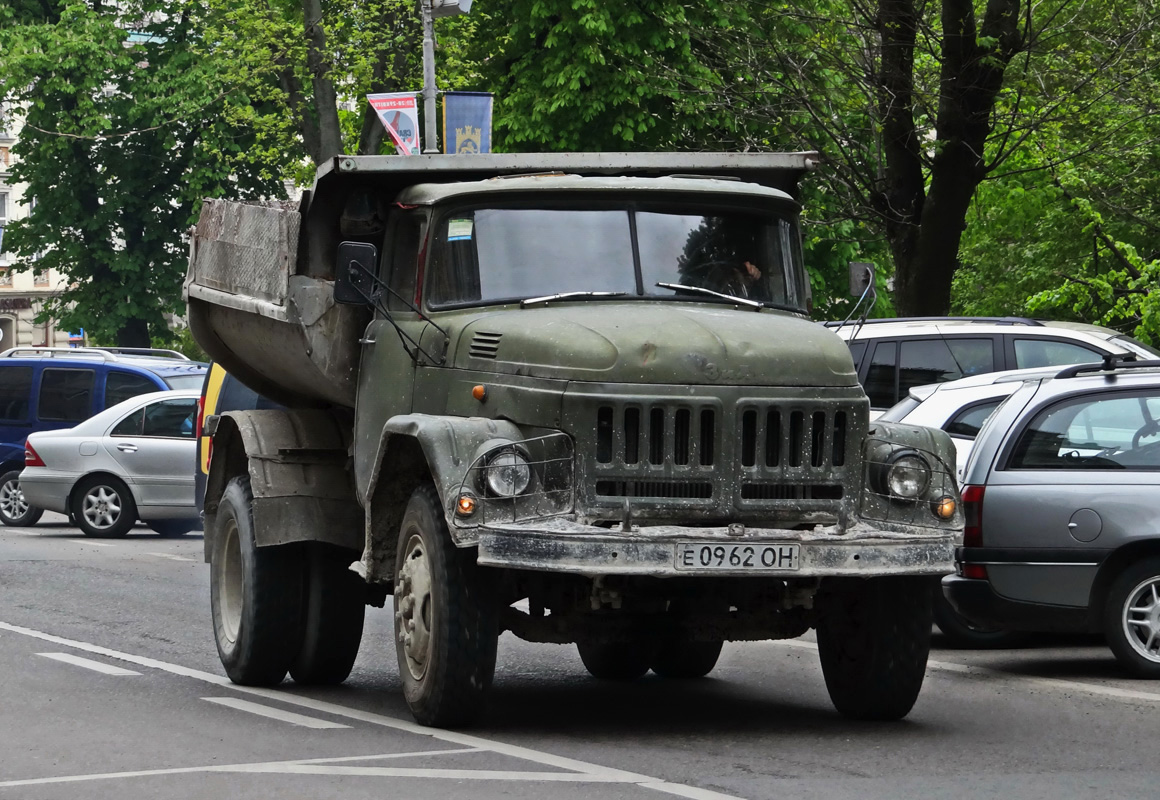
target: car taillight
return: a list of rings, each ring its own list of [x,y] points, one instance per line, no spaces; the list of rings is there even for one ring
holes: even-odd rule
[[[981,526],[985,486],[977,485],[963,486],[962,497],[965,517],[964,536],[964,547],[979,547],[983,546]]]
[[[46,465],[29,441],[26,441],[24,449],[25,463],[25,467],[45,467]]]
[[[962,577],[970,579],[976,579],[987,580],[988,576],[985,565],[969,564],[963,564],[961,570]]]
[[[200,438],[202,434],[204,418],[205,404],[205,398],[200,396],[197,400],[197,411],[195,427],[195,439]]]

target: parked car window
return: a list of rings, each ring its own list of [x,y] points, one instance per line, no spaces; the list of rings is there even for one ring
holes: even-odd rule
[[[165,400],[145,406],[141,436],[151,437],[193,438],[197,402],[195,398]]]
[[[880,342],[875,347],[870,367],[867,373],[864,388],[870,400],[871,406],[877,408],[889,407],[895,404],[897,399],[896,380],[896,360],[897,346],[895,342]]]
[[[1016,368],[1027,368],[1087,363],[1099,363],[1102,359],[1102,353],[1087,347],[1065,342],[1037,339],[1025,339],[1015,338],[1013,341],[1015,354]]]
[[[7,367],[0,370],[0,420],[9,421],[23,421],[28,418],[29,404],[33,374],[33,367]]]
[[[106,379],[105,402],[104,407],[109,408],[123,401],[142,394],[158,391],[159,387],[152,381],[140,375],[117,370],[109,371]]]
[[[961,338],[949,339],[938,338],[903,341],[901,345],[901,356],[899,368],[899,393],[904,395],[914,386],[944,382],[967,376],[986,373],[994,371],[994,341],[988,338],[972,339]]]
[[[1015,468],[1056,469],[1160,469],[1160,397],[1118,394],[1072,399],[1039,412],[1022,436],[1014,451],[1010,467]]]
[[[42,420],[79,422],[90,417],[92,405],[92,393],[95,375],[92,369],[45,369],[42,373],[38,405],[38,417]]]
[[[120,421],[111,431],[110,435],[115,437],[126,436],[140,436],[144,414],[144,408],[135,411],[131,414]]]
[[[853,363],[856,371],[860,371],[860,367],[867,348],[867,342],[863,341],[856,341],[848,343]]]
[[[1000,398],[971,406],[960,411],[945,425],[944,429],[948,434],[970,438],[975,438],[983,424],[1005,398]]]

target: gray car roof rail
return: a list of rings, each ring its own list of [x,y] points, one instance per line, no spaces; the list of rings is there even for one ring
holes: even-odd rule
[[[96,348],[80,347],[73,348],[65,347],[22,346],[9,349],[0,353],[0,358],[13,358],[11,359],[38,357],[64,358],[68,357],[98,359],[109,362],[118,361],[116,355]]]
[[[1102,362],[1074,365],[1067,367],[1056,374],[1055,379],[1067,379],[1087,374],[1134,369],[1153,369],[1160,368],[1160,360],[1138,360],[1134,354],[1110,354],[1104,354]]]
[[[1032,318],[1011,316],[995,317],[937,316],[918,316],[913,317],[875,318],[865,320],[864,324],[868,325],[888,323],[911,322],[964,322],[986,324],[1044,326],[1044,322]],[[831,320],[824,323],[826,327],[839,327],[843,322],[836,320]]]
[[[94,346],[87,346],[87,349],[99,350],[117,355],[139,356],[161,358],[176,360],[187,361],[191,360],[185,355],[172,349],[150,348],[116,347]]]

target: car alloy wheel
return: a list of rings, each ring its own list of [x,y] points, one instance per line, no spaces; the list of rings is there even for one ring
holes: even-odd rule
[[[122,511],[122,503],[120,495],[108,486],[102,485],[96,485],[83,497],[82,512],[87,522],[94,530],[103,531],[113,528],[120,518]]]
[[[0,512],[8,519],[19,519],[27,513],[29,505],[25,499],[18,480],[9,480],[0,485]]]
[[[1125,638],[1134,651],[1149,661],[1160,663],[1160,576],[1153,576],[1144,580],[1131,590],[1122,607],[1121,620]]]

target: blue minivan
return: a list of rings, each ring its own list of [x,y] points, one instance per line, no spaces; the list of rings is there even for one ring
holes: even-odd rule
[[[109,407],[140,394],[168,389],[198,388],[202,385],[207,369],[207,364],[192,361],[175,351],[127,348],[91,348],[19,347],[0,352],[0,523],[12,526],[34,525],[44,511],[26,504],[19,487],[19,474],[24,465],[24,443],[29,433],[71,427]]]

